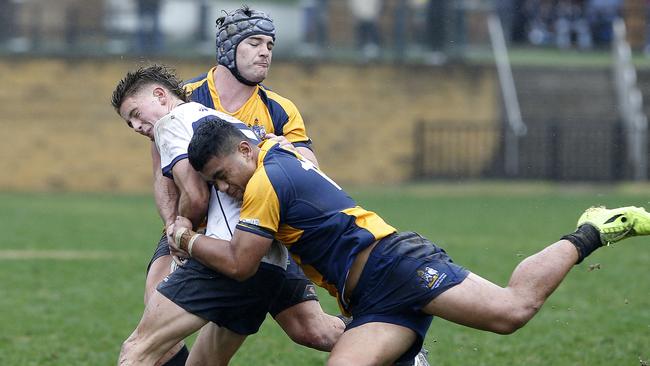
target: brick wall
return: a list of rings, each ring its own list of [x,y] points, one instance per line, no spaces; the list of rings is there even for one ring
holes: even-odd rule
[[[412,173],[414,123],[420,119],[446,121],[477,121],[488,124],[496,123],[498,111],[498,97],[494,71],[490,68],[455,66],[436,68],[404,66],[308,65],[296,63],[275,63],[266,84],[276,91],[293,100],[302,112],[322,168],[342,184],[387,184],[408,180]],[[150,190],[149,144],[144,138],[130,131],[115,113],[109,103],[109,97],[116,83],[126,71],[141,65],[140,61],[119,59],[83,60],[7,58],[0,60],[0,77],[5,87],[0,89],[0,155],[0,190],[143,191]],[[168,60],[168,64],[175,65],[181,77],[188,78],[208,70],[211,60],[188,61]]]

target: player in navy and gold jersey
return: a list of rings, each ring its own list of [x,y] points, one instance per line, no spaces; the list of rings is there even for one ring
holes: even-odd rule
[[[503,334],[514,332],[532,318],[574,265],[600,247],[636,235],[650,235],[650,215],[643,208],[629,207],[616,209],[594,208],[587,210],[578,221],[578,229],[521,262],[514,271],[507,287],[500,287],[452,262],[443,250],[416,233],[399,233],[376,214],[360,207],[340,187],[292,149],[280,146],[276,141],[267,141],[258,146],[249,142],[238,129],[225,121],[213,120],[196,129],[188,150],[189,163],[206,179],[231,196],[243,199],[240,221],[230,241],[214,239],[192,232],[188,219],[179,217],[171,229],[173,233],[172,252],[181,255],[189,255],[231,277],[241,281],[253,276],[259,265],[259,260],[275,239],[282,241],[309,276],[336,296],[342,309],[352,314],[354,318],[331,352],[328,365],[384,365],[411,358],[417,353],[434,315],[471,327]]]
[[[313,162],[317,163],[311,148],[311,141],[307,135],[303,119],[294,103],[260,84],[266,77],[272,61],[273,48],[275,43],[275,28],[271,19],[262,12],[252,12],[246,6],[217,22],[217,58],[218,64],[206,73],[186,82],[185,87],[192,100],[219,111],[227,113],[244,122],[262,138],[267,134],[283,136],[297,148],[302,154]]]

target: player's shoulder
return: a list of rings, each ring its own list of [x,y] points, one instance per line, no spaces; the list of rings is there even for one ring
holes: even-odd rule
[[[213,110],[199,103],[191,101],[181,104],[172,110],[169,114],[170,118],[184,122],[193,122],[202,117],[208,114],[212,114]]]
[[[297,153],[290,147],[284,147],[277,143],[267,139],[261,146],[261,150],[263,154],[262,163],[267,174],[275,180],[289,179],[292,174],[291,172],[296,169],[300,170],[301,164]]]
[[[297,110],[297,108],[293,102],[290,99],[279,94],[264,85],[260,85],[259,91],[260,97],[264,100],[269,104],[268,102],[274,102],[278,104],[288,111],[291,110]]]
[[[186,92],[186,93],[191,94],[196,90],[202,87],[207,87],[208,85],[208,73],[205,73],[198,76],[185,81],[183,84],[183,87]]]

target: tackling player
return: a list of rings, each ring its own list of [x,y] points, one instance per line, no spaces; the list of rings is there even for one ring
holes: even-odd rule
[[[240,221],[230,241],[219,240],[193,232],[189,221],[179,216],[170,231],[173,235],[172,252],[178,255],[191,256],[233,278],[245,282],[260,266],[259,259],[275,240],[282,242],[315,282],[329,290],[338,300],[341,308],[353,315],[353,320],[331,352],[328,365],[383,365],[413,357],[422,343],[434,315],[470,327],[502,334],[509,334],[524,326],[536,313],[573,267],[598,248],[637,235],[650,235],[650,215],[643,208],[627,207],[609,210],[602,207],[589,209],[579,218],[577,230],[522,261],[513,272],[507,287],[500,287],[454,263],[442,249],[415,233],[399,233],[376,214],[360,207],[335,183],[304,158],[272,141],[263,142],[260,147],[249,142],[237,129],[222,121],[209,121],[196,130],[188,149],[190,163],[203,177],[223,191],[243,200]]]

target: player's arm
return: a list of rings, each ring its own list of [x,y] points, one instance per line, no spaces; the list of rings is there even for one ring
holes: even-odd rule
[[[315,155],[311,149],[306,147],[301,146],[297,146],[296,149],[303,157],[310,161],[317,167],[319,167],[317,159]]]
[[[280,205],[276,192],[267,175],[263,174],[254,174],[248,183],[245,191],[241,211],[240,220],[230,242],[204,236],[189,232],[189,223],[186,219],[181,217],[176,220],[173,229],[173,238],[170,238],[172,253],[181,256],[190,256],[197,259],[205,265],[241,282],[255,274],[262,258],[269,250],[279,226]]]
[[[179,193],[173,180],[164,176],[161,170],[160,155],[154,143],[151,143],[151,152],[153,168],[153,176],[154,180],[153,184],[154,192],[154,197],[159,214],[166,227],[173,224],[178,212]]]
[[[169,239],[172,254],[181,257],[192,257],[208,267],[238,281],[243,281],[254,275],[257,271],[262,258],[268,251],[273,241],[272,237],[261,236],[253,233],[237,229],[234,232],[231,241],[227,241],[195,233],[189,229],[189,221],[183,217],[178,217],[173,227],[173,240]]]
[[[200,176],[191,166],[188,159],[182,159],[175,164],[172,169],[173,179],[180,193],[179,207],[178,211],[180,215],[190,219],[194,228],[198,227],[201,223],[206,215],[208,209],[210,192],[208,187],[204,180],[202,180]]]
[[[191,138],[191,131],[187,123],[178,118],[163,118],[157,124],[154,130],[155,142],[161,157],[161,162],[157,170],[162,170],[163,175],[172,179],[179,192],[178,209],[178,214],[189,218],[195,227],[201,224],[207,212],[210,194],[207,184],[202,180],[197,172],[192,168],[187,159],[187,147]]]

